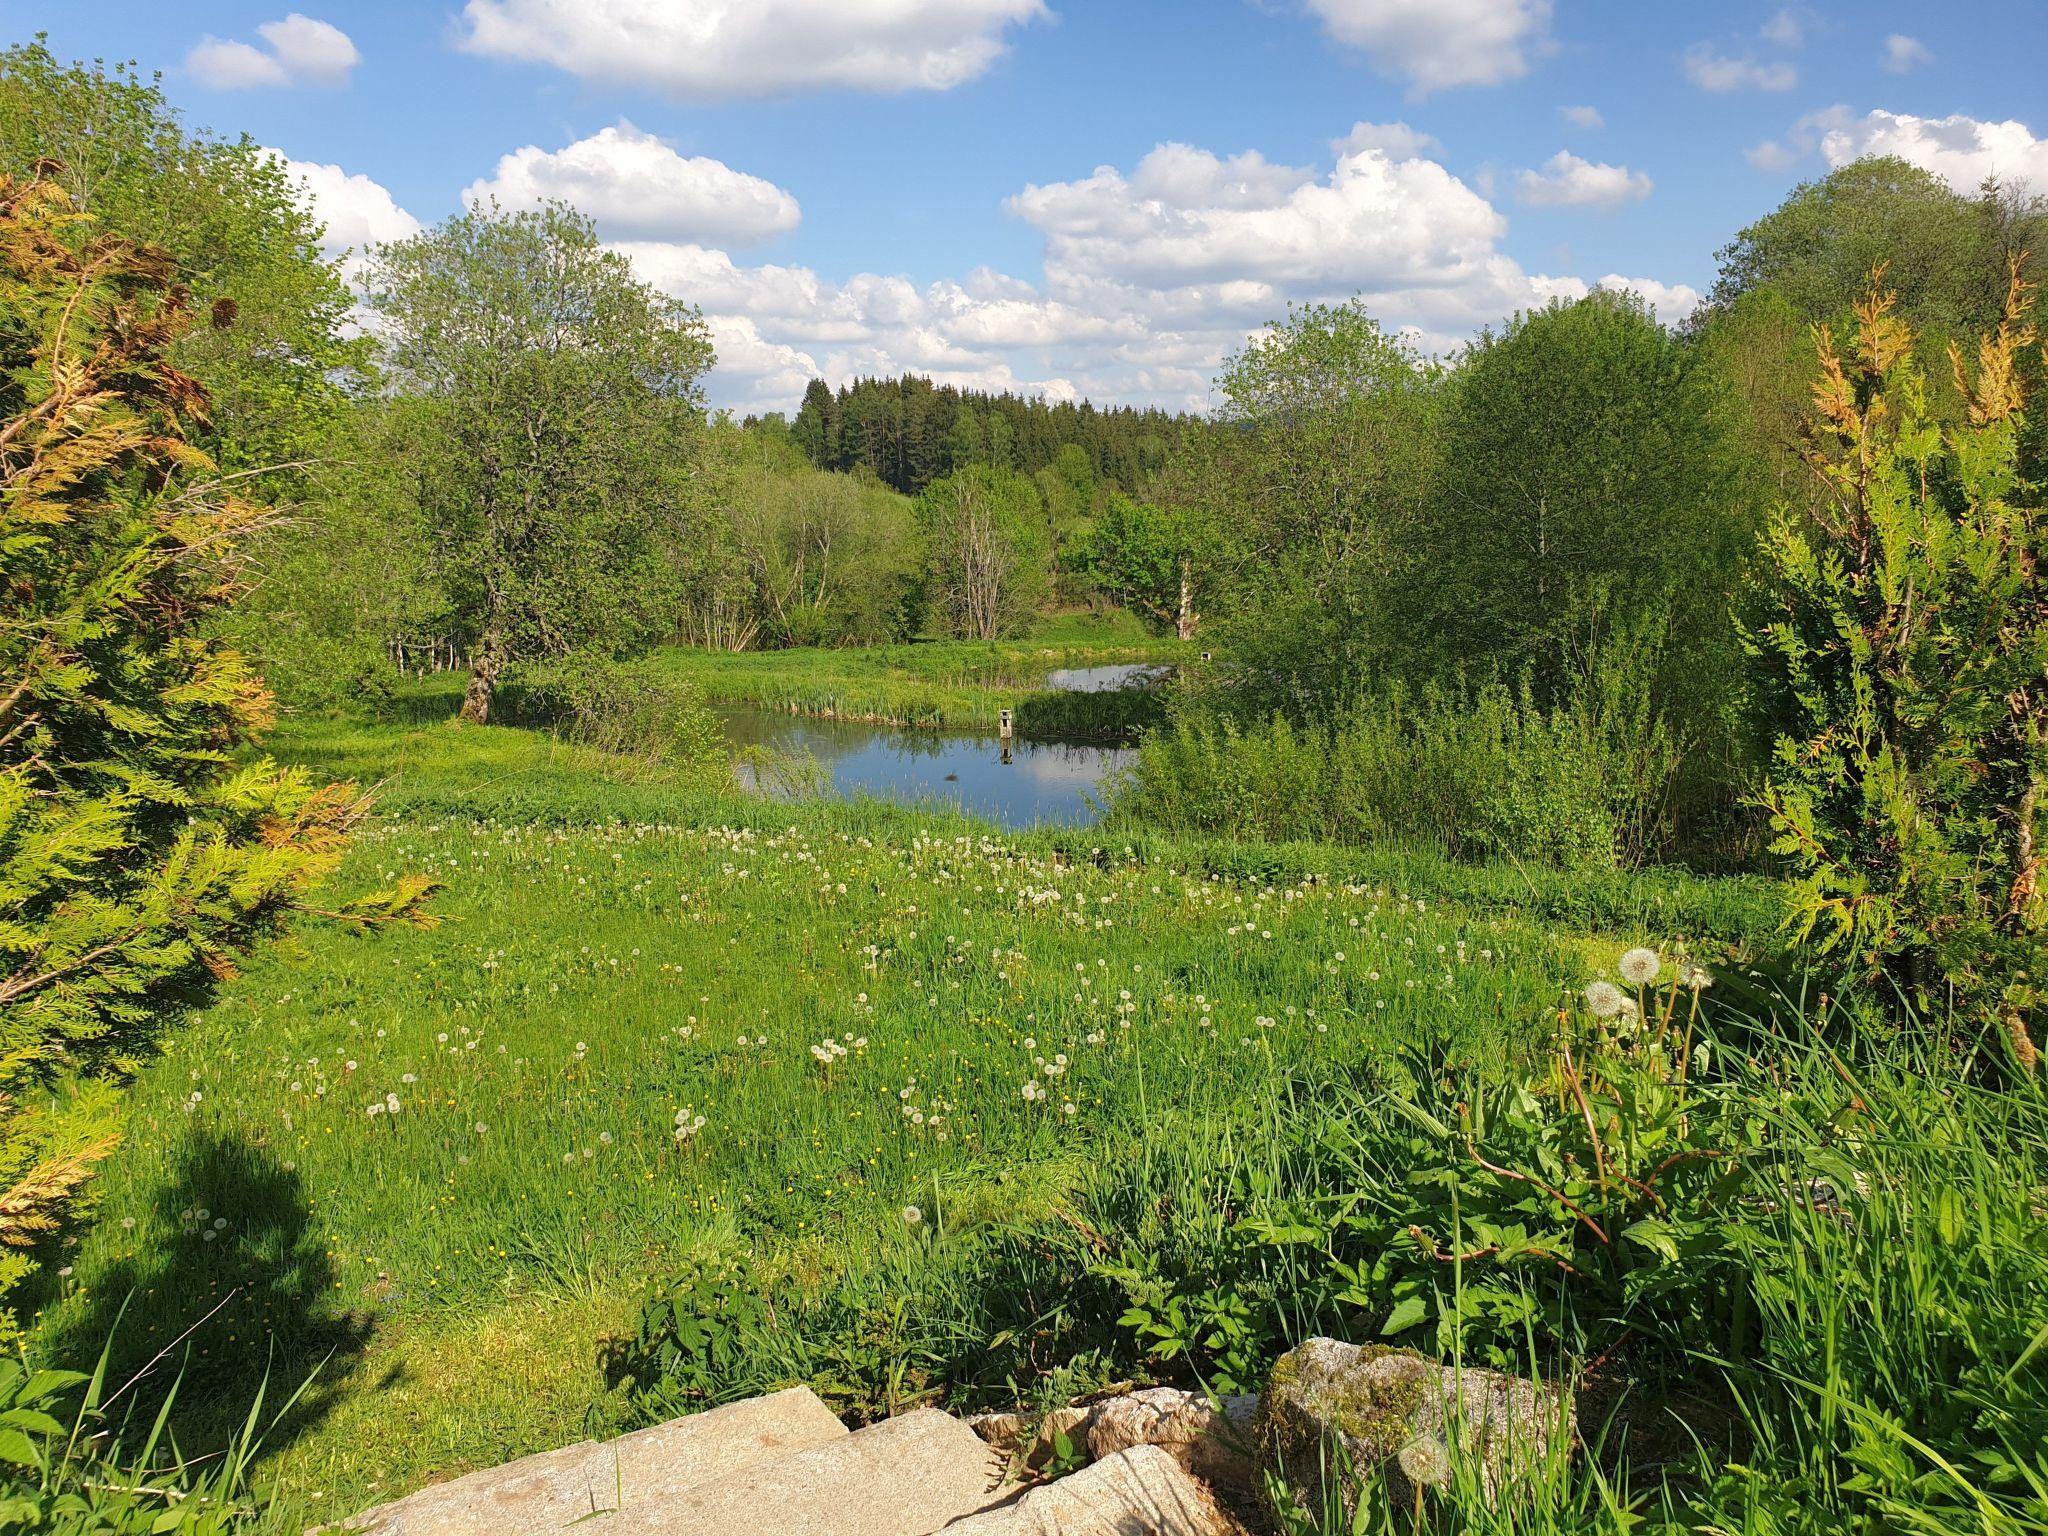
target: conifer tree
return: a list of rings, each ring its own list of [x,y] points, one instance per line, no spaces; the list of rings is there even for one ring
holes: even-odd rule
[[[2044,954],[2039,825],[2048,766],[2048,612],[2039,490],[2018,474],[2022,360],[2036,341],[2016,264],[2002,323],[1979,345],[1973,367],[1955,346],[1949,362],[1967,414],[1949,427],[1932,421],[1912,333],[1889,293],[1874,292],[1858,306],[1852,347],[1842,356],[1826,326],[1818,330],[1821,372],[1808,453],[1825,490],[1817,510],[1785,509],[1769,527],[1744,640],[1756,663],[1756,695],[1776,744],[1764,800],[1778,853],[1789,861],[1794,932],[1928,1018],[1949,1013],[2003,1035],[2018,1066],[2035,1067]]]
[[[193,321],[169,254],[98,232],[54,178],[0,179],[0,991],[0,1293],[26,1273],[31,1248],[112,1141],[107,1130],[109,1092],[145,1052],[154,1022],[233,971],[235,956],[308,906],[368,803],[352,784],[316,784],[305,772],[248,754],[271,715],[271,696],[243,656],[211,635],[206,623],[240,586],[239,549],[270,515],[191,442],[210,405],[204,389],[165,359]],[[417,877],[329,912],[358,925],[413,918],[431,883]]]

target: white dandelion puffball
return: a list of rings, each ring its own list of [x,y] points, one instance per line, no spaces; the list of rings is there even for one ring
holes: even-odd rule
[[[1611,1018],[1620,1013],[1626,1000],[1619,988],[1607,981],[1596,981],[1585,988],[1584,999],[1588,1010],[1598,1018]]]
[[[922,1211],[916,1205],[909,1205],[902,1209],[901,1216],[905,1225],[915,1227],[923,1221]]]
[[[1651,984],[1658,978],[1662,968],[1662,960],[1655,951],[1644,947],[1637,947],[1629,950],[1622,955],[1618,968],[1624,979],[1633,985],[1644,986]]]
[[[1451,1480],[1451,1468],[1447,1446],[1433,1436],[1422,1436],[1410,1441],[1398,1452],[1397,1461],[1401,1471],[1411,1482],[1421,1487],[1443,1486]]]

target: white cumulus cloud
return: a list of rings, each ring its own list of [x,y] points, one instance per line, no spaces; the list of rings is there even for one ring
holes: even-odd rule
[[[1993,122],[1958,114],[1936,119],[1878,109],[1858,120],[1839,110],[1812,120],[1819,129],[1818,148],[1830,167],[1838,167],[1867,156],[1894,155],[1943,177],[1958,191],[1970,193],[1987,177],[2029,185],[2038,191],[2048,191],[2048,139],[2037,137],[2027,125],[2016,120]]]
[[[1521,201],[1531,206],[1610,209],[1646,199],[1653,190],[1653,180],[1645,173],[1602,162],[1591,162],[1561,149],[1538,170],[1524,169],[1518,177]]]
[[[1683,55],[1682,62],[1686,78],[1700,89],[1718,94],[1747,89],[1782,91],[1792,89],[1798,83],[1798,70],[1787,61],[1759,61],[1748,56],[1738,57],[1720,53],[1709,43],[1701,42],[1690,46]]]
[[[506,208],[529,208],[551,198],[573,204],[612,238],[753,244],[795,229],[801,219],[797,200],[780,186],[707,157],[682,155],[661,139],[624,120],[552,153],[531,144],[501,157],[493,176],[473,182],[463,193],[464,203],[494,199]]]
[[[1408,79],[1418,95],[1462,85],[1494,85],[1526,74],[1532,59],[1550,51],[1551,0],[1306,0],[1334,41],[1364,50],[1380,71]]]
[[[1574,105],[1559,107],[1559,114],[1568,125],[1585,130],[1599,130],[1605,127],[1604,118],[1597,108],[1589,105]]]
[[[287,86],[297,84],[342,85],[361,58],[350,36],[329,23],[294,12],[285,18],[261,24],[256,30],[266,46],[261,47],[242,41],[205,37],[187,54],[186,69],[201,85],[220,90]]]
[[[1760,35],[1767,41],[1784,48],[1798,48],[1805,42],[1808,29],[1814,19],[1812,13],[1802,6],[1782,7],[1768,19],[1760,30]]]
[[[1203,409],[1220,359],[1294,303],[1362,299],[1378,318],[1428,350],[1447,351],[1511,312],[1590,291],[1581,277],[1529,273],[1502,248],[1507,222],[1486,198],[1431,157],[1434,142],[1402,124],[1362,124],[1332,141],[1332,159],[1320,166],[1289,165],[1250,151],[1228,154],[1178,142],[1160,145],[1128,167],[1104,165],[1076,179],[1025,186],[1005,206],[1043,235],[1042,273],[1034,278],[984,269],[930,283],[869,271],[835,281],[804,265],[745,264],[710,243],[642,238],[618,243],[645,279],[703,309],[722,357],[710,383],[714,400],[742,410],[792,409],[807,379],[915,372],[961,386]],[[1681,286],[1613,276],[1602,281],[1637,289],[1668,319],[1683,313],[1697,296]]]
[[[462,47],[481,54],[553,65],[581,78],[651,87],[688,98],[732,98],[836,87],[890,92],[950,89],[982,75],[1004,51],[1006,29],[1050,15],[1043,0],[468,0],[463,12]]]

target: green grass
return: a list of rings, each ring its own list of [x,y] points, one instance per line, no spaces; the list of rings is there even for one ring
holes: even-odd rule
[[[348,881],[421,868],[444,881],[441,928],[362,937],[310,926],[263,955],[176,1035],[127,1100],[125,1146],[104,1166],[93,1224],[44,1295],[34,1354],[88,1362],[114,1327],[118,1376],[176,1340],[180,1437],[191,1448],[232,1441],[264,1366],[284,1389],[320,1374],[264,1448],[287,1528],[335,1517],[422,1483],[702,1401],[643,1380],[611,1391],[605,1341],[632,1333],[648,1286],[700,1265],[737,1266],[773,1304],[711,1396],[808,1379],[848,1415],[1062,1397],[1133,1373],[1218,1379],[1315,1330],[1375,1338],[1385,1315],[1371,1212],[1400,1208],[1419,1166],[1412,1104],[1443,1120],[1544,1065],[1560,1002],[1629,940],[1691,935],[1716,957],[1759,957],[1776,914],[1757,886],[1664,873],[1562,876],[1385,850],[1226,844],[1117,829],[1000,837],[974,822],[863,801],[766,805],[699,776],[605,756],[526,731],[296,720],[277,736],[278,753],[383,784],[382,812],[350,853]],[[1744,1478],[1713,1431],[1696,1473],[1604,1452],[1475,1530],[1622,1531],[1622,1504],[1686,1530],[1950,1529],[1975,1480],[2006,1479],[1978,1530],[2020,1533],[2028,1451],[2048,1365],[2047,1260],[2031,1238],[2048,1173],[2041,1099],[1932,1088],[1944,1062],[1845,1062],[1795,1032],[1777,1037],[1731,1037],[1692,1113],[1701,1129],[1755,1141],[1752,1193],[1719,1212],[1672,1214],[1721,1246],[1625,1318],[1553,1283],[1530,1344],[1544,1370],[1571,1369],[1570,1339],[1614,1340],[1628,1380],[1691,1373],[1761,1469]],[[1784,1189],[1853,1166],[1872,1188],[1851,1229],[1783,1200]],[[1722,1362],[1732,1273],[1754,1278],[1742,1359]],[[1916,1447],[1919,1434],[1970,1463],[1960,1492]],[[1859,1307],[1898,1319],[1880,1336],[1859,1328]],[[1155,1320],[1146,1334],[1119,1320],[1135,1301]]]
[[[94,1343],[132,1291],[121,1344],[131,1357],[153,1351],[218,1302],[226,1304],[193,1339],[186,1411],[234,1416],[257,1341],[274,1338],[285,1375],[333,1355],[283,1461],[291,1489],[334,1513],[376,1492],[573,1436],[595,1380],[596,1326],[625,1322],[629,1289],[689,1252],[744,1247],[829,1273],[854,1255],[905,1242],[899,1207],[1041,1168],[1046,1199],[1077,1169],[1117,1153],[1157,1105],[1260,1101],[1292,1070],[1366,1059],[1402,1036],[1515,1031],[1545,1011],[1572,973],[1547,935],[1507,914],[1439,911],[1423,889],[1246,883],[1118,856],[1099,867],[1054,838],[1004,842],[977,825],[868,804],[769,807],[511,730],[301,723],[280,736],[279,750],[385,784],[385,815],[358,840],[349,880],[420,868],[446,881],[440,929],[367,938],[311,927],[257,961],[177,1037],[129,1099],[126,1147],[106,1168],[96,1225],[42,1318],[41,1347],[68,1356]],[[550,1389],[491,1397],[503,1417],[479,1413],[472,1339],[511,1337],[552,1363]],[[364,1438],[363,1413],[397,1389],[402,1382],[413,1430]],[[828,1071],[809,1052],[826,1035],[856,1044]],[[687,1144],[672,1135],[684,1107],[708,1122]],[[1065,1072],[1041,1077],[1034,1058],[1063,1055]],[[1020,1095],[1033,1077],[1053,1091],[1037,1104]]]
[[[936,641],[858,649],[805,648],[732,654],[676,648],[661,653],[664,669],[698,686],[710,702],[917,728],[994,729],[1000,708],[1017,709],[1020,734],[1043,737],[1128,735],[1137,721],[1113,699],[1059,694],[1044,688],[1046,675],[1055,669],[1133,662],[1174,662],[1193,656],[1193,647],[1147,635],[1135,622],[1070,617],[1050,622],[1028,638],[990,642]]]

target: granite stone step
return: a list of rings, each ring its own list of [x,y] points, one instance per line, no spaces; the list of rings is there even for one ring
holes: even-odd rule
[[[673,1496],[628,1505],[603,1520],[602,1536],[927,1536],[1015,1496],[1016,1489],[1002,1485],[1002,1460],[963,1422],[936,1410],[922,1409],[871,1425],[848,1436],[737,1470]]]
[[[853,1439],[845,1427],[808,1388],[798,1387],[660,1424],[604,1442],[585,1441],[465,1475],[366,1511],[341,1524],[341,1529],[367,1536],[534,1536],[559,1531],[593,1514],[663,1502],[701,1486],[808,1449]]]

